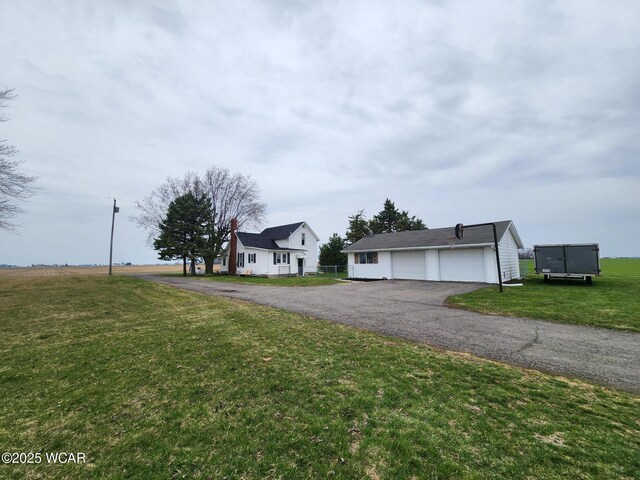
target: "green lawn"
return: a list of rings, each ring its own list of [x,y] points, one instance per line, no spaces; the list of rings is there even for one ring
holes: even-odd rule
[[[640,397],[621,392],[442,351],[279,310],[223,298],[207,297],[123,276],[0,279],[0,393],[0,447],[7,452],[85,452],[88,465],[0,465],[1,478],[101,478],[291,479],[508,478],[640,478]]]
[[[198,281],[202,279],[218,282],[241,283],[277,286],[314,286],[331,285],[346,277],[346,273],[339,273],[337,274],[332,273],[328,274],[322,274],[303,276],[279,277],[241,276],[232,276],[223,274],[219,274],[198,276],[190,276],[186,277]],[[180,274],[170,274],[166,276],[183,276]]]
[[[483,313],[493,313],[512,316],[525,317],[577,324],[640,332],[640,259],[601,259],[602,277],[594,277],[593,286],[589,286],[583,281],[558,279],[545,283],[541,275],[535,275],[532,260],[529,269],[530,275],[524,282],[524,287],[505,287],[504,292],[500,293],[497,287],[489,287],[466,294],[449,297],[448,304]]]

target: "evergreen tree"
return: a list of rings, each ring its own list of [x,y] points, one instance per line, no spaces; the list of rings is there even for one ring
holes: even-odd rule
[[[411,230],[422,230],[427,228],[422,220],[414,216],[410,217],[407,211],[400,211],[396,208],[394,203],[390,199],[386,199],[384,203],[383,210],[373,217],[369,223],[369,226],[372,233],[390,233]]]
[[[383,210],[373,217],[369,223],[370,228],[373,233],[392,233],[396,231],[397,225],[401,215],[395,206],[395,205],[390,199],[386,199],[384,203]]]
[[[336,265],[339,267],[345,267],[347,263],[347,254],[341,252],[346,246],[345,240],[336,233],[335,233],[330,237],[328,242],[320,246],[319,263],[322,265]]]
[[[359,212],[354,215],[348,217],[349,222],[349,226],[346,232],[346,241],[348,244],[352,244],[356,242],[362,238],[372,233],[368,222],[365,215],[364,210],[360,210]]]
[[[414,216],[409,217],[408,211],[401,211],[400,215],[396,224],[396,231],[419,230],[428,229],[422,220]]]
[[[196,196],[192,192],[188,192],[171,202],[168,208],[166,218],[161,221],[158,227],[160,234],[154,241],[154,247],[158,252],[160,259],[164,260],[183,259],[183,275],[187,275],[186,268],[187,258],[191,263],[191,272],[194,276],[196,260],[201,257],[207,246],[207,233],[210,229],[208,224],[211,216],[211,202],[209,198],[203,195]]]

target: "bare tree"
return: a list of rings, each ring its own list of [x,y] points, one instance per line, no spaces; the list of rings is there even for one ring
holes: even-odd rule
[[[204,257],[206,273],[213,273],[213,260],[220,254],[223,244],[229,240],[231,218],[237,218],[239,227],[257,228],[262,225],[266,211],[266,204],[260,201],[259,186],[250,176],[232,172],[224,168],[212,166],[202,175],[189,171],[181,178],[169,178],[141,201],[136,203],[140,213],[132,218],[140,227],[147,231],[147,238],[150,245],[159,233],[159,225],[165,217],[170,203],[180,196],[190,192],[207,196],[211,200],[212,210],[209,228],[207,248]]]
[[[0,139],[0,229],[10,231],[15,229],[16,225],[9,220],[23,211],[18,205],[14,203],[14,200],[24,200],[30,197],[38,190],[34,184],[37,177],[25,175],[19,172],[19,168],[21,161],[10,159],[19,151],[12,145],[6,144],[6,139]],[[7,108],[7,101],[15,98],[13,89],[0,90],[0,108]],[[6,117],[0,113],[0,122],[7,121]]]

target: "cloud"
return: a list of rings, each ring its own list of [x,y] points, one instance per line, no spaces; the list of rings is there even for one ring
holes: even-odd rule
[[[70,262],[93,263],[105,258],[101,234],[106,219],[86,197],[75,197],[83,209],[60,221],[56,204],[57,194],[92,195],[97,203],[111,195],[122,199],[125,211],[167,177],[215,164],[253,175],[260,183],[272,224],[307,219],[322,238],[346,228],[347,216],[364,207],[373,216],[387,197],[433,226],[513,218],[526,244],[555,241],[571,230],[577,242],[602,238],[602,252],[614,255],[638,255],[637,247],[630,239],[640,234],[637,222],[626,237],[613,233],[638,215],[640,71],[637,66],[640,38],[634,21],[640,13],[637,2],[626,1],[605,5],[598,2],[385,2],[124,2],[93,3],[14,2],[4,6],[0,24],[0,55],[5,61],[1,82],[16,89],[19,96],[8,111],[11,121],[0,125],[0,135],[19,147],[28,173],[38,175],[46,193],[35,199],[20,238],[3,233],[1,263],[52,262],[63,256]],[[140,232],[122,218],[118,226],[126,241],[127,260],[150,261],[155,258]],[[56,247],[43,248],[43,228]],[[82,230],[82,241],[69,233]]]

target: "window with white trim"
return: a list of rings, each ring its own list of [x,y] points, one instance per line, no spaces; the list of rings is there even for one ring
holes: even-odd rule
[[[244,267],[244,252],[237,254],[237,267],[242,268]]]
[[[256,253],[249,253],[248,256],[247,263],[256,263]]]
[[[301,243],[303,247],[305,245],[306,235],[307,234],[303,233],[301,235]]]

